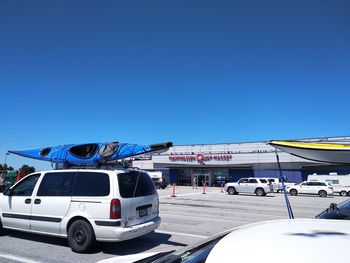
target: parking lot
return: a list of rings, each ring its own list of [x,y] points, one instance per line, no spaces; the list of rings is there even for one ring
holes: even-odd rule
[[[87,254],[81,254],[73,253],[64,239],[35,235],[12,231],[8,231],[5,235],[0,237],[0,262],[96,262],[104,259],[137,253],[156,251],[164,251],[178,249],[202,240],[207,237],[245,224],[267,220],[288,218],[283,194],[276,193],[261,197],[253,195],[229,195],[222,193],[220,188],[207,188],[204,195],[202,188],[194,189],[190,187],[176,187],[176,197],[171,197],[173,188],[169,187],[163,190],[158,190],[160,203],[160,215],[162,219],[162,223],[158,230],[145,236],[122,243],[99,243],[96,249]],[[316,196],[289,196],[295,217],[300,218],[311,218],[329,206],[330,203],[340,203],[348,198],[337,196],[331,196],[324,198]]]

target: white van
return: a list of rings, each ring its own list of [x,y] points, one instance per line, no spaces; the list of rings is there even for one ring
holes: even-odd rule
[[[34,173],[27,176],[0,195],[0,232],[4,229],[13,229],[42,234],[46,234],[68,238],[68,242],[72,250],[76,252],[86,252],[94,245],[95,241],[123,241],[144,235],[156,229],[160,224],[158,195],[152,180],[147,173],[137,170],[55,170]]]

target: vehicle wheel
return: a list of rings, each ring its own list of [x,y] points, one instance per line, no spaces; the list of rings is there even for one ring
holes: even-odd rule
[[[0,236],[3,235],[5,230],[4,230],[1,220],[0,221]]]
[[[257,196],[265,196],[266,194],[263,188],[257,188],[255,192]]]
[[[347,196],[347,192],[345,191],[341,191],[339,194],[339,195],[344,197]]]
[[[229,195],[233,195],[237,193],[234,187],[228,187],[227,191]]]
[[[324,190],[320,190],[318,194],[319,194],[320,197],[326,197],[327,196],[327,192]]]
[[[297,196],[298,195],[298,191],[295,189],[291,189],[289,192],[291,196]]]
[[[86,252],[94,245],[96,241],[95,236],[93,229],[89,223],[87,221],[83,220],[77,220],[73,222],[69,228],[68,233],[68,243],[71,248],[74,252],[82,253]]]

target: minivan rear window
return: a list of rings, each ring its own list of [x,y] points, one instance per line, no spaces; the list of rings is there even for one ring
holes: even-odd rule
[[[119,190],[121,197],[126,198],[138,197],[152,195],[156,194],[156,190],[154,184],[152,180],[147,173],[145,173],[137,171],[128,171],[130,172],[120,173],[118,175],[118,180]],[[137,182],[137,186],[135,190],[135,188]],[[134,194],[135,191],[135,196]]]

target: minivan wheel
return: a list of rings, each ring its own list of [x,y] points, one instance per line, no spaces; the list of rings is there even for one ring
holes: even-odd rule
[[[90,224],[84,220],[77,220],[73,222],[69,228],[68,233],[68,243],[71,248],[73,252],[83,253],[88,251],[94,245],[96,241],[94,232]]]
[[[318,194],[319,194],[320,197],[326,197],[327,196],[327,192],[324,190],[320,190]]]
[[[264,189],[260,188],[257,188],[255,192],[257,196],[264,196],[265,194],[265,193]]]
[[[0,235],[3,235],[4,234],[4,230],[1,220],[0,221]]]
[[[290,193],[291,196],[296,196],[298,193],[299,192],[295,189],[291,189],[289,193]]]
[[[229,195],[233,195],[236,194],[236,191],[234,187],[228,187],[227,191]]]
[[[339,194],[339,195],[344,197],[347,196],[347,192],[345,191],[341,191]]]

